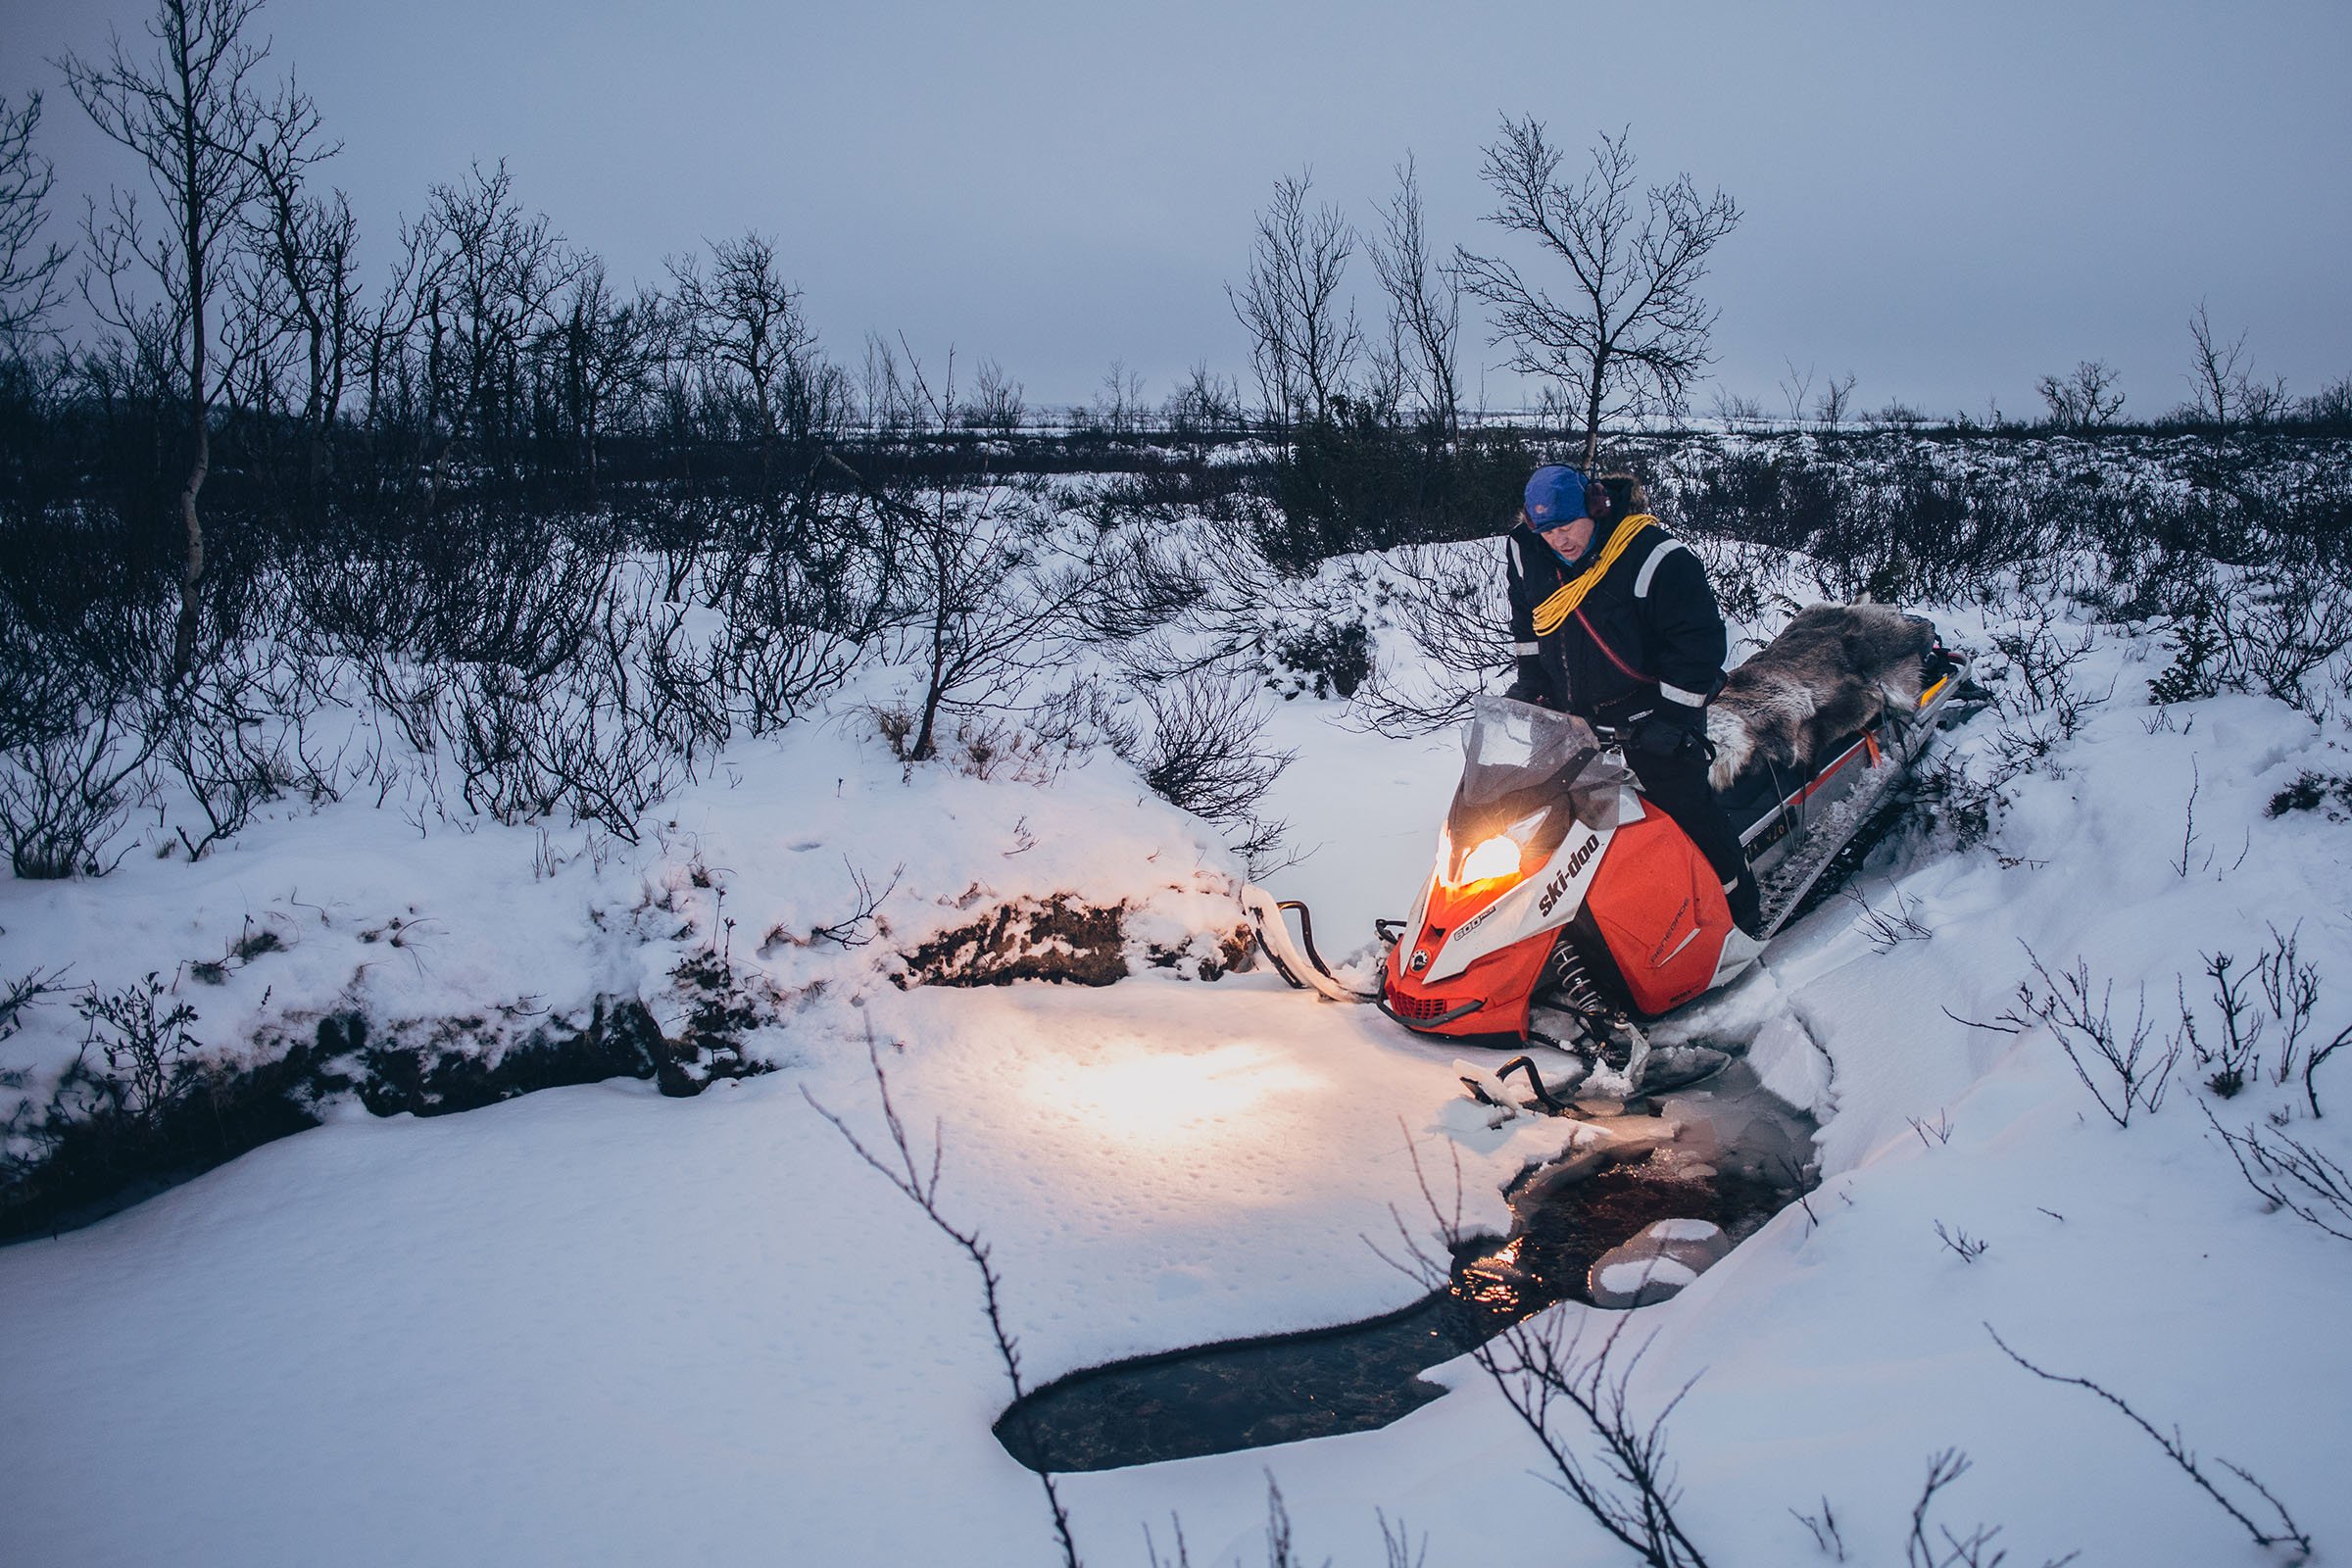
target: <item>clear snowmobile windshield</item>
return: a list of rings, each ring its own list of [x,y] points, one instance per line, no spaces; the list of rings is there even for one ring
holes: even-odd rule
[[[1512,838],[1539,860],[1562,843],[1573,821],[1598,829],[1617,826],[1621,819],[1621,792],[1632,782],[1629,769],[1604,758],[1602,744],[1583,718],[1499,697],[1475,698],[1465,736],[1465,766],[1447,816],[1448,876],[1459,875],[1461,858],[1473,848],[1498,835]]]

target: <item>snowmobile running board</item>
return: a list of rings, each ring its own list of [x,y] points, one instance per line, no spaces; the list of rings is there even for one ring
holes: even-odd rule
[[[1795,853],[1759,885],[1764,941],[1770,941],[1800,906],[1806,897],[1908,773],[1888,758],[1870,770],[1870,776],[1829,809],[1821,821],[1809,825]]]
[[[1946,725],[1973,715],[1983,704],[1965,700],[1952,714],[1945,710],[1961,693],[1977,691],[1971,678],[1973,660],[1958,657],[1948,674],[1935,684],[1915,713],[1889,716],[1886,747],[1867,737],[1854,743],[1869,750],[1872,763],[1857,786],[1830,806],[1820,818],[1805,825],[1795,852],[1758,881],[1764,941],[1770,941],[1804,905],[1808,894],[1846,853],[1883,806],[1907,782]],[[1766,826],[1760,822],[1750,838]]]
[[[1378,1000],[1379,991],[1361,992],[1346,985],[1333,975],[1315,948],[1310,911],[1302,901],[1277,901],[1253,883],[1244,888],[1241,900],[1262,950],[1285,980],[1297,989],[1311,989],[1333,1001],[1360,1004]],[[1298,941],[1294,942],[1284,912],[1295,909],[1299,921]]]

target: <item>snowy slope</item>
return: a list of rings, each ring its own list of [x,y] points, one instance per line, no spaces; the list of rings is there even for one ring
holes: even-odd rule
[[[1030,1381],[1137,1351],[1351,1319],[1418,1294],[1367,1246],[1423,1209],[1407,1139],[1433,1171],[1459,1157],[1472,1220],[1501,1225],[1500,1182],[1564,1142],[1557,1124],[1487,1125],[1452,1101],[1447,1052],[1252,973],[1206,984],[1155,970],[1107,988],[897,989],[886,957],[996,900],[1066,891],[1138,906],[1169,940],[1216,930],[1239,869],[1206,827],[1156,802],[1107,757],[1042,784],[901,766],[841,722],[733,751],[722,773],[664,805],[659,832],[554,868],[536,829],[417,830],[357,802],[264,824],[198,866],[132,858],[105,882],[0,886],[9,969],[69,961],[103,985],[223,949],[250,919],[283,923],[286,943],[197,997],[207,1039],[237,1041],[269,1017],[349,1004],[415,1019],[619,990],[662,1003],[681,956],[719,940],[783,998],[754,1045],[782,1070],[672,1102],[634,1082],[555,1091],[455,1117],[335,1117],[84,1231],[0,1250],[0,1460],[13,1552],[25,1562],[1039,1562],[1054,1555],[1036,1484],[987,1433],[1005,1396],[968,1265],[821,1122],[804,1094],[878,1138],[870,1041],[917,1143],[944,1142],[945,1208],[991,1244]],[[1957,1532],[1998,1523],[2015,1561],[2274,1562],[2112,1408],[2015,1367],[1984,1326],[2048,1369],[2090,1377],[2262,1479],[2328,1551],[2352,1539],[2352,1504],[2336,1482],[2352,1358],[2333,1323],[2352,1284],[2352,1246],[2262,1205],[2197,1107],[2235,1131],[2270,1114],[2345,1159],[2352,1081],[2299,1116],[2300,1083],[2213,1098],[2184,1059],[2161,1107],[2116,1127],[2042,1028],[1992,1031],[2037,954],[2053,975],[2080,960],[2129,1018],[2143,984],[2158,1048],[2206,994],[2203,954],[2256,955],[2279,928],[2328,981],[2313,1026],[2323,1040],[2352,1020],[2352,825],[2265,805],[2303,770],[2344,771],[2343,735],[2269,700],[2230,695],[2157,713],[2141,696],[2158,651],[2107,630],[2077,682],[2111,699],[2004,792],[1982,842],[1924,832],[1889,849],[1856,890],[1930,934],[1886,944],[1855,904],[1835,900],[1774,946],[1764,973],[1713,1006],[1765,1031],[1775,1080],[1824,1112],[1824,1185],[1679,1298],[1632,1317],[1655,1341],[1632,1387],[1648,1409],[1702,1373],[1669,1428],[1688,1528],[1716,1563],[1827,1561],[1792,1513],[1834,1508],[1851,1561],[1897,1561],[1929,1455],[1959,1446],[1976,1461],[1936,1514]],[[1432,1563],[1622,1562],[1624,1555],[1541,1479],[1535,1443],[1467,1359],[1438,1373],[1456,1392],[1380,1432],[1065,1480],[1086,1559],[1137,1563],[1178,1513],[1194,1562],[1262,1562],[1266,1476],[1278,1477],[1308,1560],[1382,1561],[1376,1508],[1428,1536]],[[1267,804],[1301,858],[1269,885],[1312,900],[1334,952],[1409,899],[1452,780],[1452,744],[1368,737],[1334,704],[1299,698],[1276,713],[1274,739],[1300,754]],[[862,949],[763,939],[836,920],[855,904],[852,867],[882,889],[888,937]],[[54,1065],[73,1032],[55,1018],[5,1045],[11,1066]],[[1991,717],[1962,737],[1961,762],[1981,782],[2001,768]],[[1946,626],[1981,648],[1995,625],[1951,612]],[[1987,1246],[1966,1260],[1936,1224]],[[428,923],[394,950],[392,916]]]

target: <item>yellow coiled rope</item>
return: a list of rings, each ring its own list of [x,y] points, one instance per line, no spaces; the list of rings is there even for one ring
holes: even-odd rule
[[[1627,516],[1616,526],[1596,562],[1539,605],[1534,612],[1534,629],[1539,637],[1549,635],[1571,615],[1643,529],[1658,524],[1654,514],[1641,514]]]

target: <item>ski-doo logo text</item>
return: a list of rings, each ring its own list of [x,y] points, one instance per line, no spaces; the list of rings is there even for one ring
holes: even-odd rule
[[[1561,896],[1566,892],[1572,877],[1572,872],[1564,867],[1554,877],[1544,890],[1539,901],[1540,917],[1548,917]]]
[[[1586,841],[1573,852],[1565,868],[1568,875],[1573,876],[1579,873],[1599,848],[1600,840],[1596,832],[1589,835]]]
[[[1539,917],[1548,917],[1576,875],[1589,863],[1600,845],[1600,838],[1594,832],[1574,850],[1566,863],[1546,887],[1539,901]]]

